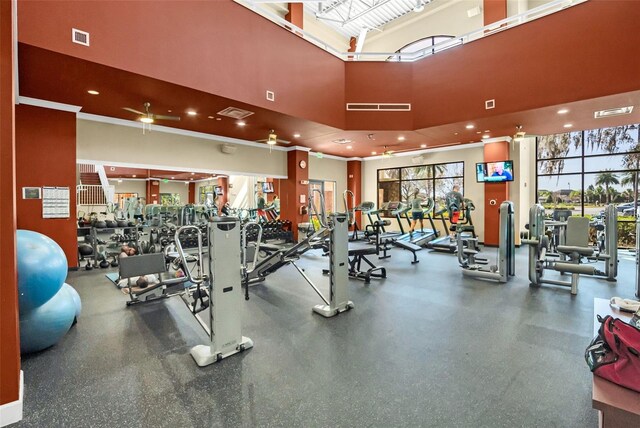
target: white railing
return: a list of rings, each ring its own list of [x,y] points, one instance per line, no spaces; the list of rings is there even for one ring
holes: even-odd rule
[[[79,169],[79,173],[95,173],[95,166],[92,164],[80,164],[78,165]]]
[[[113,185],[109,185],[109,182],[103,165],[95,165],[95,169],[99,176],[101,185],[104,191],[105,197],[107,201],[112,202],[114,201],[115,193],[115,188]]]
[[[101,185],[81,185],[76,185],[76,205],[107,205],[107,200],[105,196],[105,193]]]
[[[400,53],[396,52],[342,52],[302,29],[294,25],[278,15],[260,7],[251,0],[233,0],[237,3],[267,18],[284,29],[291,32],[344,61],[364,60],[369,61],[386,61],[391,58],[395,61],[412,62],[459,45],[471,42],[488,36],[532,21],[582,3],[589,0],[555,0],[524,12],[493,23],[474,31],[436,44],[415,52]]]

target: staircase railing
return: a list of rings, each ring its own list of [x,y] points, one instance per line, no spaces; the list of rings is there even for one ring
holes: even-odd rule
[[[115,188],[113,185],[109,185],[109,182],[103,165],[95,165],[95,169],[99,176],[101,184],[105,194],[106,200],[110,203],[114,201],[115,192]]]

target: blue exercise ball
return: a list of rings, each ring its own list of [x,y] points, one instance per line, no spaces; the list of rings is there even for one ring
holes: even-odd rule
[[[61,288],[67,275],[67,260],[65,254],[59,245],[47,236],[33,231],[23,230],[17,230],[17,268],[19,303],[20,312],[22,313],[38,307],[53,297]]]
[[[80,315],[82,310],[82,306],[81,299],[78,293],[75,289],[75,288],[70,285],[66,283],[64,283],[62,289],[66,291],[71,297],[74,303],[75,309],[75,318],[77,319]]]
[[[75,318],[76,310],[76,305],[70,292],[65,289],[61,289],[50,299],[42,305],[30,311],[28,311],[20,315],[20,348],[22,353],[30,353],[43,350],[57,343],[71,327]]]

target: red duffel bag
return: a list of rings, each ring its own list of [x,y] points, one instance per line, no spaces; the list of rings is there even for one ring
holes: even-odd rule
[[[635,391],[640,392],[640,329],[608,315],[604,319],[598,315],[598,320],[601,324],[597,335],[586,350],[585,358],[591,370],[594,374],[617,384]]]

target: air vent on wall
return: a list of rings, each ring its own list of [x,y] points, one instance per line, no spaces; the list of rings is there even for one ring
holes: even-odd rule
[[[411,103],[347,103],[346,107],[347,111],[411,111]]]
[[[223,116],[230,117],[236,119],[243,119],[255,113],[249,111],[238,108],[232,107],[228,107],[218,112],[217,114]]]
[[[90,34],[87,32],[82,31],[74,28],[72,28],[72,42],[78,44],[84,45],[85,46],[89,46],[90,44]]]
[[[633,112],[633,106],[627,106],[625,107],[615,108],[604,110],[594,112],[594,118],[601,118],[610,117],[629,114]]]

